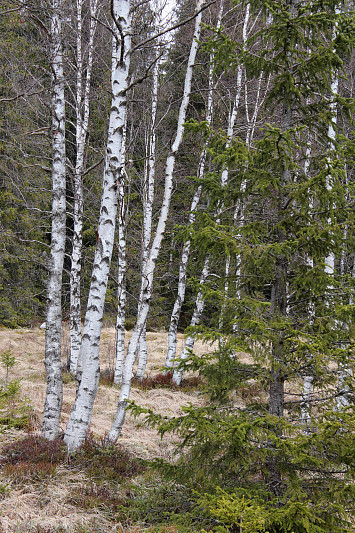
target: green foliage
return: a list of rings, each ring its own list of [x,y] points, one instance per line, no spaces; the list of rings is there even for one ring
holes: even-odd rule
[[[9,381],[9,371],[15,366],[16,362],[15,358],[12,354],[11,349],[3,352],[0,355],[1,364],[6,370],[5,380],[2,383],[0,380],[0,426],[19,428],[30,428],[31,424],[31,418],[33,414],[32,408],[27,398],[21,395],[21,391],[20,380],[14,379]]]
[[[355,102],[332,94],[332,77],[343,75],[344,59],[354,45],[353,14],[338,14],[335,2],[260,2],[249,3],[253,16],[273,14],[267,23],[263,22],[245,46],[241,46],[220,30],[208,44],[208,50],[216,49],[217,71],[235,69],[239,61],[243,61],[248,79],[269,76],[269,90],[265,101],[268,115],[250,147],[241,136],[231,143],[222,132],[210,133],[209,155],[212,159],[211,170],[203,184],[210,200],[208,206],[187,231],[203,259],[207,253],[222,272],[223,260],[230,259],[229,277],[215,276],[202,287],[203,297],[218,316],[188,331],[217,345],[216,352],[198,357],[192,353],[181,366],[201,373],[207,398],[203,406],[185,406],[182,416],[171,419],[132,405],[133,413],[144,415],[147,422],[162,434],[173,431],[179,438],[179,458],[174,466],[157,460],[156,465],[167,477],[194,489],[196,506],[190,513],[201,513],[212,531],[263,533],[330,533],[351,531],[354,519],[355,413],[353,404],[354,342],[352,330],[354,317],[352,268],[353,258],[353,205],[349,203],[352,187],[354,159],[353,124],[349,118]],[[312,393],[306,402],[302,389],[303,379],[310,376],[314,379]],[[348,127],[348,142],[340,133],[340,120],[335,123],[335,111]],[[189,130],[205,133],[205,124],[193,123]],[[229,183],[221,186],[221,171],[229,169]],[[339,382],[339,370],[343,370],[343,383]],[[214,213],[222,206],[217,222]],[[328,265],[334,260],[334,273]]]

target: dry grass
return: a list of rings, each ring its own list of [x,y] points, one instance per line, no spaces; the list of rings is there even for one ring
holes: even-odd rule
[[[4,495],[0,497],[0,533],[20,533],[24,532],[51,533],[61,528],[68,533],[84,532],[88,525],[93,532],[97,522],[99,532],[149,531],[138,527],[125,528],[119,523],[112,524],[99,509],[83,509],[70,503],[73,494],[78,494],[89,481],[85,473],[67,468],[63,465],[56,468],[43,480],[23,474],[20,485],[15,482],[16,476],[7,475],[3,468],[0,478],[0,489],[3,488]],[[11,379],[21,379],[21,393],[28,397],[34,409],[34,417],[35,431],[40,431],[42,413],[45,397],[44,345],[45,335],[44,330],[37,329],[0,330],[0,352],[10,349],[16,359],[16,365],[11,371]],[[156,456],[170,458],[173,446],[172,436],[166,436],[162,441],[155,430],[144,427],[141,421],[128,416],[119,442],[139,456],[145,458]],[[140,405],[151,408],[160,413],[171,416],[180,414],[182,406],[189,403],[197,405],[202,401],[197,391],[184,391],[159,388],[148,390],[133,387],[131,398]],[[114,387],[101,384],[95,404],[90,430],[96,437],[102,437],[109,430],[115,412],[119,391]],[[167,333],[153,332],[147,334],[149,357],[147,375],[152,376],[160,372],[163,366],[167,347]],[[105,372],[113,369],[115,328],[107,328],[103,330],[100,350],[101,370]],[[75,397],[75,383],[70,380],[64,386],[64,399],[60,428],[65,429]],[[23,431],[9,430],[0,434],[0,446],[26,435]],[[62,349],[63,366],[66,365],[69,347],[68,330],[64,329]],[[210,346],[197,342],[195,348],[196,354],[213,350]],[[178,352],[182,349],[184,341],[183,335],[178,335]],[[4,378],[5,370],[0,368],[0,378]],[[131,338],[128,332],[126,342]]]

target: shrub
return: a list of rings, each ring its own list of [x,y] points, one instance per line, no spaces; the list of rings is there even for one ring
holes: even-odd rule
[[[150,376],[146,377],[142,380],[138,380],[134,379],[133,381],[137,386],[143,390],[148,390],[158,388],[169,388],[181,390],[188,390],[196,388],[200,386],[202,382],[201,376],[194,376],[187,378],[183,379],[180,386],[175,386],[172,382],[173,373],[170,371],[165,374],[163,373],[159,373],[154,376]]]
[[[53,465],[58,464],[64,460],[66,456],[66,449],[62,439],[59,437],[51,442],[41,436],[31,435],[22,439],[6,445],[2,450],[2,464],[8,464],[15,465],[21,463],[43,464],[46,463]]]
[[[143,471],[143,463],[135,458],[126,450],[122,446],[109,443],[103,439],[95,440],[92,435],[89,435],[85,442],[79,449],[74,456],[72,456],[70,461],[73,466],[85,469],[88,474],[94,479],[104,479],[110,481],[119,481],[123,478],[131,477]]]
[[[101,485],[92,482],[72,489],[70,493],[70,497],[68,499],[68,503],[72,504],[86,510],[99,509],[104,511],[108,511],[111,513],[116,514],[121,511],[124,501],[122,497],[118,495],[117,490],[106,484]]]

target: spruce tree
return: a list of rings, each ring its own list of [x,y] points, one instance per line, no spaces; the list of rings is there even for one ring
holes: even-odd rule
[[[213,354],[198,357],[192,354],[184,368],[198,370],[203,377],[209,400],[203,407],[187,407],[183,416],[172,420],[163,419],[148,412],[148,418],[161,432],[174,431],[182,437],[181,447],[184,451],[175,467],[164,467],[173,477],[193,484],[200,512],[210,519],[210,531],[225,531],[317,533],[351,531],[354,490],[354,411],[351,403],[354,342],[351,335],[353,312],[350,277],[340,269],[341,257],[348,257],[352,214],[348,199],[349,186],[346,173],[352,166],[353,142],[342,136],[339,127],[335,142],[330,142],[328,132],[337,111],[349,125],[354,102],[331,92],[332,72],[343,72],[343,63],[352,46],[353,17],[344,12],[338,13],[336,1],[278,1],[250,3],[254,17],[261,8],[265,24],[253,39],[255,46],[242,55],[249,76],[269,75],[271,82],[269,95],[265,103],[264,126],[257,132],[255,144],[249,148],[241,137],[229,145],[221,134],[215,133],[209,150],[220,170],[205,180],[211,197],[225,205],[224,215],[217,225],[205,214],[194,226],[194,244],[220,257],[241,257],[242,264],[230,281],[236,282],[235,293],[225,298],[223,277],[204,287],[205,298],[223,302],[223,328],[201,326],[193,331],[220,346]],[[218,31],[209,48],[217,47],[220,63],[216,68],[237,68],[238,45]],[[307,424],[301,415],[303,379],[311,375],[314,388],[307,402]],[[235,226],[228,215],[240,200],[244,203],[243,222]],[[346,387],[337,388],[337,368],[347,368]],[[229,167],[230,180],[226,188],[219,187],[220,171]],[[336,259],[336,272],[328,272],[325,261],[332,253]],[[336,399],[345,394],[348,400],[342,409]]]

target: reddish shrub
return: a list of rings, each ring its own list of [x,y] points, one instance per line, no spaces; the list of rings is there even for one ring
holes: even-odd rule
[[[98,441],[94,439],[90,434],[84,443],[70,460],[71,465],[85,469],[90,476],[95,479],[104,479],[110,481],[118,481],[126,477],[131,477],[143,471],[143,464],[135,458],[126,450],[122,446],[109,443],[102,439]]]
[[[40,436],[30,435],[23,439],[13,442],[4,446],[1,452],[1,460],[2,464],[10,464],[15,465],[19,463],[30,463],[35,464],[44,463],[48,463],[52,465],[62,462],[66,456],[66,450],[62,439],[60,438],[50,441]]]

